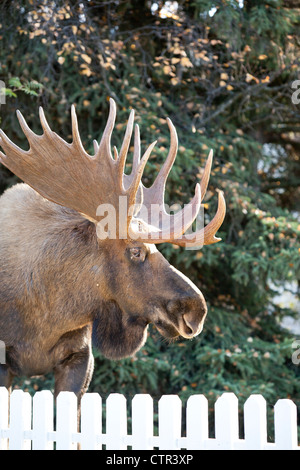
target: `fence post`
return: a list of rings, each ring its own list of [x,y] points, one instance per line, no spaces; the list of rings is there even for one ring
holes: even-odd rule
[[[33,398],[33,435],[32,450],[53,450],[53,442],[48,440],[48,433],[53,432],[53,414],[54,416],[53,407],[54,405],[53,394],[48,390],[36,392]]]
[[[208,416],[208,402],[207,398],[203,395],[192,395],[187,401],[187,411],[186,409],[187,417],[187,432],[187,450],[198,450],[205,449],[205,444],[209,436],[208,431],[209,431]]]
[[[60,392],[57,398],[56,439],[56,450],[74,450],[78,447],[75,442],[74,444],[72,435],[77,432],[77,396],[72,392],[68,392],[64,391]]]
[[[181,425],[182,403],[180,399],[177,395],[165,395],[160,398],[158,407],[159,413],[159,449],[164,450],[175,450],[180,449],[178,441],[181,437]]]
[[[263,449],[267,443],[267,416],[266,401],[262,395],[254,394],[249,397],[245,403],[244,408],[244,425],[245,439],[246,449],[252,450],[253,449],[258,450]]]
[[[287,399],[281,399],[276,402],[274,409],[275,431],[275,439],[276,449],[288,450],[289,449],[297,449],[297,408],[295,404],[291,400]]]
[[[106,450],[118,450],[127,449],[127,445],[125,444],[124,439],[127,435],[127,415],[126,398],[122,395],[117,393],[113,393],[108,396],[106,403]]]
[[[102,433],[102,400],[101,396],[97,393],[89,393],[84,395],[81,401],[81,450],[89,450],[102,449],[102,444],[100,440]]]
[[[8,439],[1,436],[3,430],[7,430],[8,428],[8,417],[9,409],[8,405],[9,401],[9,397],[8,390],[4,387],[0,387],[0,450],[7,450],[8,448]]]
[[[147,394],[138,394],[133,397],[132,403],[132,440],[133,438],[132,447],[133,450],[145,450],[154,449],[151,443],[151,439],[153,436],[153,400],[151,396]]]
[[[234,393],[223,393],[221,397],[218,398],[215,404],[215,431],[216,443],[219,449],[224,449],[233,450],[235,444],[238,440],[239,435],[238,432],[238,400]]]
[[[25,431],[31,431],[31,398],[30,394],[21,390],[14,390],[11,395],[10,400],[10,419],[9,442],[9,450],[31,450],[31,439],[25,439]]]

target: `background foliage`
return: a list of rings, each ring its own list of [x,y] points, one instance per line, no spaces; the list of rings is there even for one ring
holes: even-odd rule
[[[299,190],[300,104],[293,104],[291,83],[299,78],[299,39],[296,34],[299,23],[299,10],[295,1],[186,0],[178,2],[141,0],[97,1],[26,0],[1,2],[0,48],[0,78],[6,84],[6,104],[1,106],[1,126],[16,143],[27,145],[17,122],[14,110],[20,108],[34,130],[39,131],[38,106],[42,105],[54,130],[66,138],[71,138],[70,105],[75,102],[85,149],[92,151],[92,139],[100,139],[107,117],[109,96],[114,97],[118,105],[118,115],[113,144],[120,146],[130,107],[136,109],[144,147],[157,138],[158,143],[146,169],[144,183],[150,184],[168,151],[169,136],[165,118],[169,116],[177,128],[180,146],[177,159],[168,181],[166,203],[188,202],[210,149],[214,148],[214,164],[205,205],[208,222],[216,210],[216,187],[224,191],[227,204],[227,216],[219,233],[223,241],[194,252],[168,245],[161,248],[167,258],[199,286],[208,301],[209,313],[203,333],[193,340],[168,344],[152,329],[145,347],[136,357],[117,362],[108,361],[96,353],[96,368],[90,389],[104,395],[116,391],[132,396],[135,392],[147,392],[158,398],[161,394],[177,393],[184,399],[194,393],[204,393],[212,404],[223,391],[234,391],[242,401],[252,393],[263,393],[270,406],[270,414],[277,398],[290,397],[300,405],[299,370],[291,361],[293,336],[279,326],[283,315],[296,313],[275,303],[276,286],[283,286],[286,281],[300,281],[299,217]],[[1,166],[0,171],[0,192],[16,182],[16,178]],[[52,376],[24,383],[30,389],[52,387]]]

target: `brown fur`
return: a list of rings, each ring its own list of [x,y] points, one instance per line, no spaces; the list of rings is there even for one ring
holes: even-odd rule
[[[145,344],[148,323],[154,323],[162,334],[170,338],[180,335],[190,337],[200,332],[206,313],[206,304],[201,292],[182,274],[169,264],[153,245],[125,240],[97,240],[95,225],[74,211],[53,203],[43,198],[26,184],[18,184],[4,193],[0,199],[0,338],[6,345],[6,365],[0,365],[0,384],[9,387],[15,375],[40,375],[53,371],[55,375],[55,394],[62,390],[72,390],[80,397],[88,387],[93,372],[92,341],[108,358],[120,358],[132,355]],[[132,247],[138,247],[145,258],[143,262],[131,261],[131,251]]]

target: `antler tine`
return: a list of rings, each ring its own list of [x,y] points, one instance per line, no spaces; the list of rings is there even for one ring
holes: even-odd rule
[[[150,188],[144,188],[144,203],[146,206],[152,204],[159,204],[164,205],[164,194],[166,181],[169,174],[176,158],[178,147],[178,139],[176,130],[171,120],[167,117],[167,121],[170,132],[170,147],[168,155],[153,184]]]
[[[39,110],[39,115],[41,124],[44,131],[44,133],[51,133],[52,131],[46,119],[43,108],[40,105]]]
[[[78,127],[78,123],[75,106],[76,105],[72,104],[71,109],[71,113],[72,133],[73,141],[72,143],[79,148],[81,152],[85,153],[84,147],[83,147],[80,136]]]
[[[216,213],[214,217],[204,229],[204,244],[212,244],[217,242],[221,240],[221,238],[219,238],[215,237],[215,234],[218,230],[222,224],[224,220],[226,212],[226,204],[223,192],[217,189],[218,193],[218,208]]]
[[[215,234],[218,230],[222,224],[225,217],[226,211],[226,204],[224,196],[222,191],[218,190],[218,208],[216,213],[214,217],[207,226],[200,230],[194,233],[184,235],[180,238],[172,241],[172,243],[179,246],[190,247],[200,247],[198,246],[213,244],[218,242],[222,239],[215,237]]]
[[[201,187],[202,201],[205,195],[210,177],[211,168],[212,164],[213,154],[213,150],[211,149],[209,153],[200,183]]]
[[[134,144],[134,150],[132,168],[132,172],[133,174],[136,170],[139,164],[141,156],[140,141],[140,132],[138,124],[135,125]]]
[[[30,138],[37,137],[37,136],[29,127],[25,119],[22,114],[18,109],[16,112],[18,120],[23,131],[26,137],[30,144]]]
[[[134,119],[134,110],[132,109],[130,113],[127,125],[123,142],[121,147],[120,154],[118,158],[118,176],[119,184],[121,189],[124,190],[123,181],[123,177],[125,164],[127,156],[131,138],[133,129]]]
[[[176,158],[178,149],[178,138],[176,130],[170,118],[167,118],[167,122],[170,132],[170,147],[169,152],[167,158],[162,167],[156,179],[159,183],[162,182],[159,187],[163,187],[170,172]]]
[[[12,142],[2,129],[0,129],[1,145],[4,149],[6,151],[8,149],[13,151],[17,154],[22,158],[26,152]],[[7,155],[1,152],[1,158],[2,158],[1,162],[6,166],[5,160],[7,160]],[[13,171],[14,173],[14,170],[10,170]]]
[[[116,114],[116,104],[115,102],[111,97],[109,101],[110,107],[109,114],[106,126],[103,133],[98,149],[97,153],[94,157],[98,157],[102,151],[103,150],[108,153],[111,157],[112,158],[110,146],[112,132],[115,124]]]
[[[96,154],[99,148],[99,145],[96,139],[93,140],[94,153]]]
[[[133,156],[132,169],[130,174],[129,175],[125,174],[123,174],[123,183],[125,190],[127,190],[131,184],[134,178],[140,162],[141,156],[140,134],[139,129],[139,127],[136,123],[135,127],[134,138],[134,149]],[[140,193],[142,193],[142,186],[141,184]]]
[[[156,145],[157,141],[154,141],[153,143],[149,145],[138,165],[133,175],[133,179],[127,191],[126,192],[128,195],[128,206],[129,208],[135,204],[137,191],[138,191],[141,180],[145,166],[155,145]]]

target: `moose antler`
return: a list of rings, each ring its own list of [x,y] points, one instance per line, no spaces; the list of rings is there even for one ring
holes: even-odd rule
[[[141,216],[144,220],[146,214],[151,215],[151,225],[155,227],[154,233],[149,230],[145,238],[143,234],[144,225],[139,226],[141,233],[139,239],[143,241],[147,241],[156,240],[155,243],[169,242],[182,246],[195,247],[215,243],[222,239],[216,238],[215,234],[223,222],[226,211],[226,205],[223,193],[219,191],[218,208],[216,215],[210,223],[204,228],[191,234],[182,235],[191,226],[198,214],[200,209],[200,205],[205,195],[209,180],[212,162],[213,154],[212,150],[210,151],[202,177],[201,182],[196,184],[195,197],[183,210],[173,215],[167,214],[165,210],[164,196],[166,180],[173,165],[177,154],[178,142],[176,130],[169,118],[167,120],[171,137],[170,150],[167,158],[152,186],[148,189],[141,183],[143,190],[143,207],[147,210],[144,210]],[[137,166],[139,159],[139,150],[136,150],[134,156],[133,167]],[[156,227],[166,227],[165,231],[156,229]],[[137,213],[137,218],[141,215]],[[136,234],[130,234],[136,237]]]
[[[130,113],[123,142],[119,154],[114,146],[114,158],[111,153],[111,138],[116,116],[116,106],[114,100],[110,98],[110,108],[108,120],[100,144],[94,141],[95,156],[91,156],[84,149],[79,135],[77,119],[74,104],[71,109],[73,143],[68,143],[51,130],[47,122],[42,108],[40,108],[40,120],[44,133],[38,136],[30,129],[21,113],[16,111],[22,129],[28,140],[30,147],[28,151],[20,149],[0,130],[0,143],[6,154],[0,153],[0,161],[20,178],[31,186],[44,197],[56,203],[73,209],[98,224],[99,218],[97,208],[102,204],[111,204],[118,213],[121,195],[127,200],[126,227],[119,227],[118,235],[125,232],[131,238],[150,243],[170,242],[182,246],[195,246],[214,243],[220,240],[214,236],[224,220],[226,208],[223,194],[219,191],[218,209],[214,218],[206,227],[192,234],[183,235],[197,217],[208,184],[212,160],[212,152],[210,152],[200,185],[197,182],[194,199],[179,212],[173,215],[167,214],[164,203],[165,182],[176,158],[178,144],[176,131],[171,121],[167,120],[171,137],[170,150],[166,160],[152,186],[147,189],[141,182],[144,168],[156,142],[150,144],[141,159],[139,127],[135,125],[134,152],[132,171],[130,175],[123,174],[133,129],[134,111]],[[148,223],[151,212],[151,224]]]

